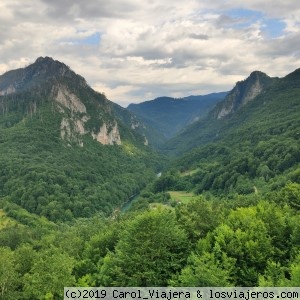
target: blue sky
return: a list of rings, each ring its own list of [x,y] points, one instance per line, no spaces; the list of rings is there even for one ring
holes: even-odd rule
[[[97,32],[81,39],[78,39],[70,40],[70,42],[75,44],[90,45],[96,45],[96,46],[100,44],[101,36],[100,32]]]
[[[26,66],[40,56],[50,56],[67,64],[76,72],[83,76],[94,89],[105,93],[108,98],[124,106],[162,96],[180,97],[229,90],[233,87],[236,82],[245,79],[253,70],[260,70],[271,76],[283,76],[300,67],[299,41],[300,37],[300,6],[296,0],[232,0],[228,1],[220,0],[209,1],[201,0],[154,0],[150,1],[132,0],[51,0],[0,0],[0,75],[8,70]]]
[[[262,25],[262,31],[265,35],[267,39],[270,38],[277,38],[284,35],[284,31],[286,27],[286,25],[283,20],[280,19],[270,18],[263,13],[259,11],[255,11],[251,10],[236,8],[238,9],[233,9],[223,13],[230,17],[238,22],[232,26],[235,28],[246,28],[251,26],[252,24],[259,23]]]

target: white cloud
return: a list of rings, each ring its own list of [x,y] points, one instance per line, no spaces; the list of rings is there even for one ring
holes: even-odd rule
[[[24,66],[33,61],[39,56],[51,56],[68,64],[72,69],[86,78],[90,85],[106,94],[108,98],[124,105],[129,102],[137,102],[164,95],[175,96],[185,96],[191,94],[200,94],[231,89],[235,82],[244,78],[254,70],[261,70],[272,76],[283,76],[300,66],[300,54],[298,49],[300,12],[298,3],[292,0],[283,1],[257,0],[209,1],[185,0],[148,1],[132,0],[93,1],[69,0],[25,0],[1,0],[0,5],[0,72]],[[268,18],[284,22],[285,27],[279,38],[271,38],[266,34]],[[85,43],[85,39],[99,33],[100,39],[99,44]],[[256,19],[244,15],[240,9],[256,11]],[[229,14],[235,9],[236,17]]]

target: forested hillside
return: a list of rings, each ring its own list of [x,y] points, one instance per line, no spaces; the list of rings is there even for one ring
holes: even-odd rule
[[[155,152],[148,145],[144,123],[132,113],[108,101],[104,95],[94,92],[82,79],[69,72],[70,78],[56,72],[45,80],[45,60],[38,60],[38,76],[11,74],[0,78],[0,188],[0,299],[62,299],[64,286],[193,286],[198,287],[243,286],[280,287],[300,286],[300,69],[282,78],[270,78],[259,72],[252,73],[249,78],[241,82],[204,118],[189,126],[176,137],[165,144],[162,155]],[[7,78],[14,78],[19,84],[11,84]]]
[[[278,80],[258,95],[250,102],[239,108],[236,112],[221,119],[215,118],[216,112],[212,111],[211,115],[206,119],[193,125],[166,146],[171,153],[182,153],[191,150],[172,161],[171,171],[160,178],[157,187],[158,191],[175,190],[186,190],[201,194],[208,192],[221,197],[230,197],[236,194],[244,195],[249,194],[264,195],[268,192],[277,190],[285,186],[289,181],[299,183],[300,141],[299,129],[300,125],[300,71],[296,71],[282,79]]]
[[[0,78],[2,94],[0,98],[0,153],[0,195],[8,203],[12,202],[32,213],[40,215],[54,221],[68,221],[78,217],[89,217],[98,212],[109,216],[115,208],[119,207],[142,188],[153,177],[158,166],[156,154],[145,145],[145,136],[127,126],[125,118],[122,122],[113,112],[113,104],[103,95],[92,90],[82,77],[78,76],[65,65],[50,58],[41,58],[27,68],[6,73]],[[136,122],[132,115],[127,122]]]

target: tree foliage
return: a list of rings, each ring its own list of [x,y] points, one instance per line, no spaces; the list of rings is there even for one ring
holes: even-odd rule
[[[115,248],[115,252],[111,252],[104,258],[104,263],[101,269],[102,276],[102,284],[110,286],[165,286],[170,275],[179,272],[185,262],[188,251],[188,241],[185,233],[176,223],[175,215],[171,210],[159,209],[141,214],[128,224]]]

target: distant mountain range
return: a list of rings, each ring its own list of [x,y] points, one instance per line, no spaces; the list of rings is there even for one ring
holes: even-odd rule
[[[206,116],[211,109],[219,102],[224,99],[228,92],[222,92],[199,96],[192,96],[181,98],[161,97],[148,101],[137,104],[131,104],[126,108],[142,119],[143,123],[155,129],[156,131],[161,133],[166,140],[173,137],[181,131],[186,126]]]

